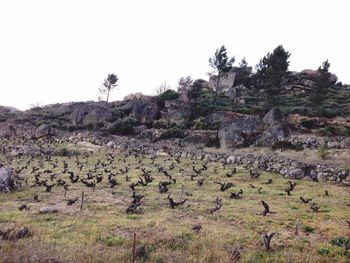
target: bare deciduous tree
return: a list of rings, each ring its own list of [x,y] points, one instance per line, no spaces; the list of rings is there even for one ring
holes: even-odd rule
[[[154,90],[156,96],[158,96],[162,94],[168,90],[172,88],[168,85],[167,84],[165,81],[164,83],[163,83],[156,88],[155,91]]]

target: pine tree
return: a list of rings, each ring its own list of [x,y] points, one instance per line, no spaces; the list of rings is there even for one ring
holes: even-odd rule
[[[103,95],[107,94],[106,102],[108,103],[110,92],[110,91],[114,89],[118,84],[117,85],[118,77],[114,74],[108,74],[107,78],[104,80],[99,90],[100,94]]]
[[[269,53],[263,58],[257,66],[257,76],[261,82],[261,86],[264,90],[264,103],[266,112],[275,106],[278,106],[279,102],[279,97],[281,93],[281,86],[283,78],[288,72],[289,62],[290,53],[284,50],[283,46],[280,45],[276,48],[275,48],[271,54]]]
[[[309,102],[311,103],[312,109],[318,114],[322,113],[321,112],[323,107],[324,101],[326,98],[329,88],[333,85],[330,82],[331,73],[329,71],[330,63],[326,59],[318,69],[317,72],[316,84],[312,89],[310,92],[309,97]]]

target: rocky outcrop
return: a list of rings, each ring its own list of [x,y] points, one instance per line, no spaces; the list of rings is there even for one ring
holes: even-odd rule
[[[218,123],[223,124],[221,123],[232,121],[237,115],[236,113],[228,111],[217,111],[207,116],[204,121],[208,124]]]
[[[187,119],[190,113],[190,109],[189,104],[183,101],[184,100],[168,100],[164,102],[164,108],[161,110],[160,115],[161,113],[161,118],[167,121],[174,122],[183,121]]]
[[[159,115],[158,100],[155,98],[151,98],[147,97],[147,98],[140,100],[133,100],[129,101],[125,104],[124,105],[117,108],[115,109],[121,112],[125,115],[131,115],[137,119],[142,123],[145,124],[145,123],[149,123],[157,119]]]
[[[124,101],[135,100],[140,100],[144,98],[146,96],[144,95],[140,92],[136,92],[138,93],[134,93],[128,94],[128,95],[124,97]]]
[[[11,115],[15,114],[20,111],[13,107],[1,106],[0,107],[0,121],[6,121]]]
[[[256,116],[249,115],[245,115],[237,114],[232,120],[223,123],[218,133],[218,136],[220,140],[220,146],[223,148],[229,148],[233,147],[234,148],[248,146],[252,144],[256,139],[257,133],[257,129],[261,126],[262,122],[260,118]]]
[[[14,136],[17,137],[24,137],[28,139],[33,137],[35,129],[33,126],[25,124],[20,124],[4,123],[0,123],[0,138],[9,138]]]
[[[255,143],[256,146],[271,146],[277,142],[282,141],[289,137],[291,134],[290,128],[288,126],[284,114],[280,108],[275,107],[268,112],[263,118],[262,121],[264,126],[264,130],[261,135],[259,135]]]
[[[207,145],[217,140],[217,131],[205,131],[201,130],[203,131],[193,131],[189,132],[189,135],[185,138],[181,139],[181,144],[186,145],[199,145],[197,144],[203,145],[201,144]]]
[[[288,137],[289,137],[291,133],[290,130],[287,125],[280,124],[276,124],[266,128],[264,130],[261,135],[259,135],[255,143],[253,143],[257,146],[271,146],[277,142],[283,141]]]
[[[218,133],[220,144],[222,148],[230,148],[245,147],[253,145],[258,146],[270,146],[279,141],[285,140],[291,133],[289,128],[285,121],[284,114],[279,108],[272,108],[262,119],[257,116],[236,114],[230,121],[226,121],[222,124]]]
[[[0,193],[6,193],[10,192],[15,189],[15,188],[17,185],[17,180],[13,173],[12,169],[3,167],[1,168],[0,169]]]
[[[244,96],[246,96],[248,92],[247,88],[242,84],[229,88],[225,91],[225,95],[231,98],[236,103],[245,103]]]
[[[140,122],[144,124],[153,122],[154,120],[158,119],[159,111],[158,106],[158,102],[156,99],[153,99],[149,100],[144,108],[141,113],[140,120]]]
[[[35,137],[38,138],[54,135],[54,131],[53,130],[49,125],[43,124],[39,126],[35,129]]]
[[[73,125],[84,125],[93,124],[93,125],[106,121],[110,120],[112,118],[112,114],[111,109],[106,105],[101,104],[103,103],[86,103],[82,104],[76,105],[74,110],[72,113],[70,118]]]
[[[307,78],[313,81],[316,81],[320,75],[320,72],[317,70],[307,69],[303,69],[301,73],[302,74]],[[331,84],[335,84],[338,80],[338,77],[334,74],[330,74],[329,81]]]
[[[280,108],[276,107],[274,108],[272,108],[262,119],[265,125],[272,125],[279,124],[285,121],[284,113],[282,112]]]

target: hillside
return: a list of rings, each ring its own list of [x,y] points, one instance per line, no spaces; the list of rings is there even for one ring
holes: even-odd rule
[[[41,106],[23,112],[0,106],[0,242],[1,262],[349,262],[349,227],[350,145],[349,90],[347,86],[334,82],[320,112],[310,105],[309,94],[316,83],[305,73],[290,73],[283,83],[283,90],[276,105],[267,110],[261,93],[254,88],[254,77],[243,83],[236,72],[230,82],[223,82],[220,91],[212,87],[213,80],[195,80],[187,90],[167,90],[157,96],[129,95],[123,101],[105,102],[75,102]]]

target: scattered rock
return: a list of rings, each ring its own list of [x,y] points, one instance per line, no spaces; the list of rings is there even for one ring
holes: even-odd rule
[[[13,170],[9,168],[3,167],[1,168],[0,169],[0,193],[6,193],[10,192],[15,189],[15,188],[17,184],[17,180],[13,173]]]
[[[42,207],[40,208],[39,209],[39,213],[46,214],[50,214],[59,212],[58,211],[58,209],[54,207]]]
[[[109,148],[115,148],[116,147],[116,143],[113,141],[109,141],[106,146]]]
[[[43,125],[38,126],[35,131],[35,137],[38,138],[49,136],[53,135],[54,134],[53,130],[50,126],[46,124],[41,124]]]

